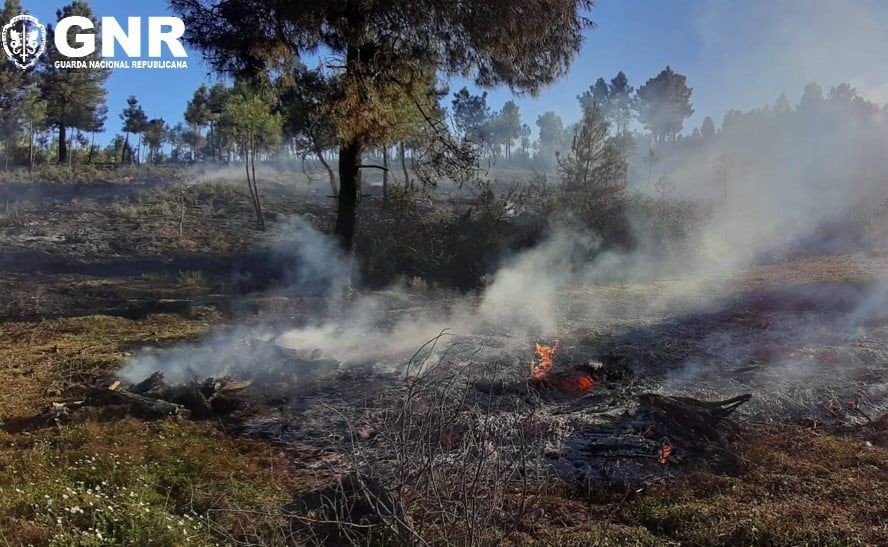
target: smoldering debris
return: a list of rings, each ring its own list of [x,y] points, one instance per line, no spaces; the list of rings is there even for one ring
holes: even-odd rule
[[[119,377],[129,383],[136,383],[159,371],[170,382],[184,382],[223,376],[255,379],[266,383],[281,382],[294,382],[299,378],[309,378],[335,370],[341,365],[339,361],[323,357],[318,351],[307,352],[289,349],[275,343],[273,334],[263,330],[243,327],[230,332],[219,332],[198,343],[181,345],[169,348],[147,348],[142,350],[119,372]]]

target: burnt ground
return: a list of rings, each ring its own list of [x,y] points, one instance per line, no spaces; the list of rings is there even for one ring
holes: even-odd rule
[[[249,198],[245,188],[235,182],[212,184],[189,182],[124,181],[89,184],[58,184],[50,185],[8,184],[0,187],[0,242],[0,281],[5,297],[0,305],[0,319],[27,319],[100,313],[132,317],[153,312],[172,311],[182,303],[157,301],[207,298],[211,302],[224,302],[231,296],[270,287],[285,275],[283,268],[259,242],[268,235],[259,233],[248,210]],[[266,218],[273,230],[276,222],[296,214],[324,228],[331,218],[322,190],[316,187],[296,194],[284,184],[268,181],[264,188]]]
[[[884,544],[888,541],[886,387],[888,380],[888,321],[883,310],[857,315],[888,268],[886,255],[857,253],[770,264],[727,278],[571,288],[557,304],[564,322],[553,372],[584,371],[597,382],[589,393],[570,393],[526,382],[532,339],[509,342],[509,333],[492,330],[451,341],[421,385],[381,366],[336,370],[266,399],[235,419],[153,421],[99,412],[31,431],[0,433],[1,491],[0,528],[7,543],[95,542],[97,536],[165,544],[232,542],[286,544],[304,536],[306,526],[334,538],[321,523],[299,518],[337,474],[369,462],[402,462],[387,469],[408,474],[417,485],[397,503],[414,511],[407,521],[427,537],[464,543],[500,540],[512,544]],[[0,214],[0,417],[8,424],[91,386],[111,383],[115,371],[143,347],[172,347],[205,339],[210,333],[260,313],[300,320],[322,308],[313,295],[282,296],[274,290],[285,281],[285,265],[274,262],[253,225],[246,194],[237,185],[126,183],[30,189],[18,200],[13,187]],[[754,398],[733,414],[740,433],[728,446],[735,458],[728,470],[703,460],[684,466],[681,445],[669,465],[645,459],[629,481],[609,467],[594,480],[522,466],[516,475],[514,453],[532,453],[557,464],[587,449],[605,425],[631,411],[643,392],[714,400],[750,392]],[[264,192],[271,225],[298,213],[320,227],[330,220],[323,189],[306,196],[271,183]],[[419,418],[433,406],[444,419],[418,429],[404,428],[392,415]],[[408,472],[429,456],[443,462],[435,473]],[[412,451],[393,449],[405,434],[423,436]],[[474,474],[496,486],[472,491],[478,483],[451,482]],[[495,464],[471,467],[493,442]],[[487,500],[472,507],[447,488]],[[633,448],[656,449],[659,439]]]

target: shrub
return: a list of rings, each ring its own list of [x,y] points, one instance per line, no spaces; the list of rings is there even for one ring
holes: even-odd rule
[[[434,284],[454,287],[464,290],[478,287],[485,273],[491,270],[503,249],[507,247],[512,234],[509,222],[509,198],[495,195],[488,185],[479,184],[474,192],[467,197],[447,203],[434,203],[419,191],[401,188],[393,189],[388,198],[363,219],[362,234],[357,243],[357,251],[362,263],[364,279],[372,285],[383,285],[403,277],[417,277]]]

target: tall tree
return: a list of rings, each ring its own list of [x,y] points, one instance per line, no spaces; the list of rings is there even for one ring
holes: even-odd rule
[[[209,130],[207,139],[212,159],[215,160],[220,159],[225,138],[225,132],[220,130],[220,124],[223,114],[225,106],[228,100],[231,90],[222,83],[218,82],[210,88],[206,98],[206,106],[209,113],[209,120],[208,122]]]
[[[170,127],[167,133],[167,141],[170,145],[170,157],[173,161],[178,162],[182,161],[184,157],[183,147],[190,144],[192,137],[189,136],[189,133],[195,130],[187,128],[182,122],[178,122],[174,126]]]
[[[598,103],[583,108],[583,115],[576,127],[570,147],[566,154],[558,159],[558,171],[561,181],[561,189],[567,208],[607,238],[624,235],[623,211],[627,200],[626,184],[627,160],[616,138],[608,136],[609,125]]]
[[[632,122],[636,114],[638,101],[634,87],[629,84],[628,78],[623,71],[619,71],[609,83],[608,110],[609,118],[615,126],[617,133],[624,134],[628,132],[629,126]]]
[[[565,139],[565,133],[563,121],[559,115],[550,111],[539,116],[536,122],[539,133],[539,142],[541,151],[547,151],[552,152],[561,147]]]
[[[466,86],[455,93],[451,104],[455,126],[462,136],[471,142],[477,144],[483,143],[487,138],[490,111],[486,101],[487,93],[485,92],[479,95],[474,95],[470,93]]]
[[[583,110],[594,107],[596,105],[603,110],[607,109],[607,104],[609,100],[609,88],[607,83],[603,78],[599,77],[593,85],[587,90],[577,97]]]
[[[44,128],[46,115],[46,103],[42,98],[38,89],[33,87],[28,90],[25,96],[21,111],[26,130],[28,141],[28,168],[30,172],[33,168],[34,160],[34,142],[37,132]]]
[[[821,109],[824,102],[824,96],[822,87],[815,82],[809,82],[804,88],[802,96],[798,107],[800,111],[807,112],[815,112],[820,109]]]
[[[255,165],[256,155],[260,151],[280,142],[282,123],[280,115],[272,112],[274,104],[274,98],[268,89],[258,89],[240,82],[229,96],[224,108],[223,114],[226,124],[231,128],[233,136],[242,149],[245,163],[245,170],[253,207],[257,220],[257,225],[260,230],[265,230],[265,224],[256,177]]]
[[[277,83],[280,100],[279,108],[283,116],[283,131],[294,145],[304,162],[311,156],[315,157],[326,173],[333,197],[339,194],[335,173],[325,157],[326,153],[336,148],[338,140],[337,130],[326,103],[326,99],[330,94],[329,83],[320,71],[306,69],[302,64],[294,69],[293,73],[281,78]]]
[[[55,29],[50,25],[47,30],[47,53],[43,56],[41,86],[43,96],[47,104],[47,123],[58,130],[58,162],[63,163],[67,162],[67,129],[89,131],[95,120],[97,109],[105,103],[106,91],[104,86],[111,69],[89,68],[64,68],[56,66],[56,61],[69,61],[55,47]],[[82,0],[77,0],[57,11],[57,20],[74,15],[89,18],[98,27],[95,16],[87,3]],[[93,30],[88,31],[73,27],[68,30],[67,37],[68,43],[75,44],[73,35],[79,32],[95,34],[96,51],[78,60],[88,62],[100,60],[101,36]]]
[[[512,146],[514,141],[519,138],[521,129],[521,122],[519,108],[515,101],[509,100],[503,106],[500,112],[497,113],[493,130],[494,139],[499,143],[504,145],[507,157],[511,155]]]
[[[169,129],[165,121],[159,117],[148,121],[144,131],[145,140],[148,148],[148,157],[147,161],[158,164],[162,155],[162,147],[167,138]]]
[[[532,132],[530,127],[527,123],[522,123],[519,130],[520,145],[522,154],[526,159],[528,157],[531,144],[531,136]]]
[[[515,90],[534,92],[564,74],[582,43],[584,30],[592,24],[583,13],[592,7],[592,0],[518,0],[511,2],[456,2],[436,0],[397,0],[389,2],[365,2],[357,0],[316,1],[242,0],[170,0],[173,7],[185,19],[187,41],[204,51],[209,62],[219,71],[255,74],[259,69],[288,67],[305,55],[329,66],[329,55],[313,55],[320,49],[339,59],[329,76],[337,83],[328,100],[339,138],[339,170],[340,188],[335,231],[344,249],[351,252],[356,228],[363,150],[389,139],[393,127],[398,127],[398,113],[390,109],[392,95],[403,94],[405,103],[415,100],[416,82],[431,74],[470,76],[481,88],[504,84]],[[439,123],[431,122],[439,133],[445,128]]]
[[[32,79],[32,70],[24,71],[19,68],[9,61],[4,48],[0,47],[0,136],[4,149],[4,162],[7,167],[13,155],[21,121],[20,115],[27,91]],[[0,13],[0,24],[3,24],[22,12],[22,7],[19,0],[6,0],[3,9]]]
[[[209,106],[209,90],[205,84],[201,84],[195,91],[191,100],[188,101],[184,115],[184,119],[187,123],[201,131],[211,120],[212,113]]]
[[[104,127],[108,114],[108,108],[106,105],[102,104],[92,112],[92,116],[87,125],[86,130],[90,132],[90,147],[88,157],[88,163],[92,162],[96,150],[95,139],[95,134],[104,131]]]
[[[790,113],[792,110],[792,106],[788,98],[785,93],[781,93],[776,100],[773,109],[774,113],[780,115],[784,115]]]
[[[123,122],[123,130],[126,136],[121,154],[121,164],[129,153],[130,163],[134,161],[134,155],[129,145],[129,134],[135,134],[139,135],[139,150],[141,147],[141,136],[146,129],[148,122],[148,118],[143,109],[134,95],[130,95],[127,100],[127,106],[120,115],[120,118]]]
[[[637,94],[640,102],[640,119],[645,126],[654,136],[657,141],[675,139],[682,129],[685,120],[693,114],[694,110],[691,105],[690,100],[692,89],[687,86],[685,76],[675,72],[668,66],[663,71],[640,87]]]
[[[619,71],[615,77],[608,83],[602,78],[598,78],[593,86],[577,97],[584,112],[589,108],[597,105],[616,133],[623,134],[627,132],[628,128],[634,117],[637,106],[637,99],[634,88],[629,84],[628,79],[623,71]]]
[[[714,122],[710,116],[706,116],[703,121],[700,128],[700,133],[702,137],[707,139],[711,138],[715,136],[715,126]]]

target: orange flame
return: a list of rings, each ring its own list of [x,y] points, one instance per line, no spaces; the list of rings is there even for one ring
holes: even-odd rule
[[[557,377],[549,380],[555,387],[563,392],[576,394],[586,392],[594,388],[595,382],[593,378],[584,374],[574,374],[564,377]]]
[[[531,361],[531,375],[534,380],[540,381],[545,379],[553,365],[553,360],[554,354],[561,342],[557,340],[554,345],[549,346],[538,343],[535,344],[535,352],[538,359]]]
[[[576,383],[579,391],[583,391],[583,392],[591,390],[594,386],[594,380],[590,376],[582,375],[577,378]]]

